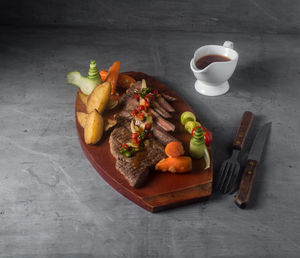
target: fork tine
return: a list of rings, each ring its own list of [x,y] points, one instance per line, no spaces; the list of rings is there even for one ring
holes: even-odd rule
[[[225,170],[224,173],[221,183],[221,185],[219,187],[219,191],[222,192],[224,188],[222,187],[224,187],[224,183],[226,182],[228,178],[228,174],[230,170],[231,166],[231,164],[232,163],[228,162]]]
[[[232,181],[232,185],[231,185],[229,193],[231,194],[234,193],[237,188],[239,176],[240,167],[239,165],[236,169],[233,180]]]
[[[224,194],[228,193],[228,192],[232,185],[232,181],[235,173],[235,170],[237,166],[236,164],[232,164],[231,170],[229,172],[228,179],[224,187],[224,191],[223,192]]]
[[[223,162],[219,171],[217,184],[216,185],[216,190],[219,191],[219,187],[222,179],[224,175],[224,174],[227,164],[226,160],[225,162]]]

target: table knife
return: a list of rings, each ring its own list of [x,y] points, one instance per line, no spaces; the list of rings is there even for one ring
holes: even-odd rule
[[[266,124],[260,129],[256,135],[251,147],[248,157],[247,164],[243,173],[241,180],[240,186],[237,194],[235,198],[235,204],[241,208],[245,208],[249,201],[257,168],[268,136],[269,136],[272,123],[271,122]]]

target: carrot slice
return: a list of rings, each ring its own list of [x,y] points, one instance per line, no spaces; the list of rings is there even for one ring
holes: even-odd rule
[[[130,88],[131,84],[136,82],[136,80],[130,76],[122,73],[120,73],[119,76],[117,85],[121,87],[126,89]]]
[[[126,89],[130,88],[131,84],[135,83],[137,81],[134,78],[126,74],[122,73],[120,73],[118,77],[117,84],[117,86],[119,86]],[[99,74],[100,74],[101,79],[103,82],[106,81],[109,74],[109,72],[105,70],[100,70]]]
[[[106,81],[108,74],[108,72],[104,70],[100,70],[99,74],[100,74],[101,79],[103,82]]]
[[[187,156],[181,156],[179,157],[173,157],[175,158],[170,157],[163,159],[156,164],[155,169],[158,170],[165,172],[168,171],[174,173],[183,173],[188,172],[192,170],[192,161],[191,157]]]
[[[184,154],[184,149],[181,143],[179,142],[174,142],[176,141],[168,143],[166,147],[165,148],[165,152],[168,157],[178,157]]]
[[[116,89],[116,87],[118,79],[120,67],[120,63],[119,61],[115,61],[111,67],[110,67],[108,71],[108,75],[105,81],[109,82],[111,85],[111,95],[113,95],[115,93]]]

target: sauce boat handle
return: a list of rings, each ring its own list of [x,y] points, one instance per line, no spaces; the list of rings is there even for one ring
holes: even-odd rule
[[[233,49],[234,47],[234,43],[230,41],[225,41],[223,44],[223,46],[228,48]]]

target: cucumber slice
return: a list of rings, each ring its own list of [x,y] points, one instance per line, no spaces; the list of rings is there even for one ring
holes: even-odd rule
[[[187,123],[185,122],[191,121],[195,122],[196,121],[196,117],[195,116],[192,112],[186,111],[187,112],[183,112],[181,115],[181,124],[184,125]]]
[[[205,168],[206,169],[210,167],[210,158],[208,150],[206,146],[205,145],[204,152],[204,157],[206,165]]]
[[[187,121],[185,124],[185,130],[189,132],[191,134],[193,129],[195,128],[196,124],[194,121]]]
[[[201,124],[200,123],[196,121],[195,124],[195,126],[201,127]]]
[[[72,84],[78,86],[84,94],[89,95],[99,83],[98,81],[90,79],[87,78],[82,76],[79,71],[72,71],[74,72],[69,72],[67,75],[67,80],[69,84]]]

